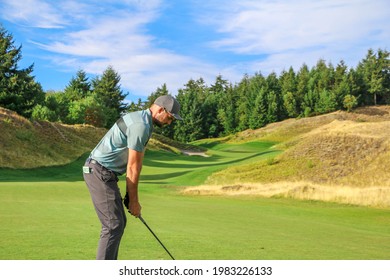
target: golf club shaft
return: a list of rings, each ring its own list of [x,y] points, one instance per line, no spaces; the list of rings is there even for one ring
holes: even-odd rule
[[[138,217],[142,222],[148,229],[153,235],[156,239],[169,255],[173,261],[174,260],[175,260],[173,256],[171,254],[159,239],[151,229],[145,221],[141,216]]]

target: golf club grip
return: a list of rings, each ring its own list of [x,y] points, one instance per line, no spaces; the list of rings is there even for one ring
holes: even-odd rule
[[[172,260],[176,260],[175,259],[168,250],[159,239],[156,235],[151,229],[142,217],[141,215],[138,217],[142,222],[148,229],[153,235],[155,238],[165,250],[168,253]]]

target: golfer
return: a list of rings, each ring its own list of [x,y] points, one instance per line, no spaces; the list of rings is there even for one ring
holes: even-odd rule
[[[92,151],[83,168],[84,179],[88,188],[98,217],[102,225],[101,233],[98,247],[96,259],[116,260],[118,256],[118,252],[120,243],[127,221],[118,184],[118,176],[126,173],[126,190],[129,196],[128,209],[132,216],[139,217],[141,214],[141,207],[138,195],[138,184],[144,156],[145,148],[152,134],[153,128],[153,124],[162,127],[170,124],[175,120],[182,120],[179,114],[180,105],[175,98],[169,95],[165,95],[157,98],[149,109],[125,114],[111,128]]]

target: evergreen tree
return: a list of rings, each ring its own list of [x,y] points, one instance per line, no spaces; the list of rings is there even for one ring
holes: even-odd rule
[[[250,89],[250,77],[246,74],[240,82],[235,88],[235,91],[237,91],[238,101],[236,113],[237,123],[237,131],[241,131],[245,130],[249,128],[250,118],[253,110],[252,95]]]
[[[13,36],[9,33],[0,25],[0,106],[4,107],[17,112],[19,114],[28,118],[31,117],[32,111],[34,106],[43,102],[45,95],[40,84],[34,81],[34,76],[31,75],[33,71],[33,64],[25,69],[19,69],[18,62],[22,59],[21,48],[23,47],[16,47],[14,43]]]
[[[88,78],[86,75],[85,71],[81,70],[80,70],[76,73],[76,77],[72,77],[72,78],[69,83],[66,87],[64,91],[69,101],[72,101],[79,100],[88,96],[91,95],[91,84],[88,80]]]
[[[189,142],[200,139],[205,138],[202,130],[203,126],[203,122],[202,105],[199,99],[198,93],[199,89],[199,84],[202,84],[202,82],[191,80],[186,84],[184,89],[179,89],[177,99],[181,106],[180,114],[184,120],[175,123],[174,139],[183,142]]]
[[[223,128],[220,135],[228,135],[233,133],[237,131],[237,124],[238,122],[236,117],[236,113],[238,101],[238,96],[232,85],[230,85],[226,88],[226,92],[225,96],[221,98],[219,103],[217,115],[218,119],[221,124]]]
[[[252,118],[251,117],[250,125],[252,129],[260,128],[266,125],[268,122],[267,115],[268,117],[268,106],[267,101],[268,103],[267,97],[265,91],[265,87],[263,86],[260,90],[254,102],[254,108]]]
[[[288,117],[290,117],[294,118],[299,116],[299,107],[296,100],[293,92],[286,92],[283,96],[283,105],[286,111]]]
[[[315,90],[311,89],[305,94],[302,105],[303,107],[303,114],[306,118],[307,117],[314,115],[315,113],[316,104],[318,103],[319,95]]]
[[[268,108],[267,113],[267,123],[270,123],[278,121],[284,119],[285,113],[283,106],[283,99],[281,93],[281,88],[276,73],[272,72],[271,74],[267,76],[266,83],[267,89],[266,87],[267,97]]]
[[[219,114],[220,110],[226,110],[226,104],[225,100],[227,97],[227,93],[229,89],[230,84],[227,80],[223,79],[221,75],[218,75],[214,84],[210,86],[209,90],[208,90],[204,105],[204,111],[206,115],[205,123],[205,127],[207,131],[207,137],[209,138],[213,137],[217,137],[224,134],[223,132],[224,128],[220,118],[219,119]]]
[[[351,91],[348,80],[348,71],[344,61],[342,60],[337,66],[334,73],[334,84],[331,92],[334,96],[335,101],[336,105],[335,109],[342,109],[343,107],[344,100],[345,96],[351,94]]]
[[[300,114],[298,115],[302,116],[305,115],[305,111],[307,107],[306,103],[304,103],[304,98],[306,95],[309,89],[310,72],[307,65],[305,64],[304,63],[297,74],[297,94],[296,92],[297,100],[301,100],[300,105],[300,111],[299,109]]]
[[[365,58],[359,64],[357,68],[357,72],[362,76],[365,86],[365,91],[370,94],[370,98],[371,99],[367,100],[365,92],[363,92],[364,96],[364,100],[368,103],[367,105],[385,104],[388,99],[389,101],[390,87],[390,67],[389,52],[379,49],[376,54],[372,49],[369,49],[367,54]]]
[[[323,91],[324,90],[329,90],[332,88],[333,82],[333,75],[334,69],[332,65],[333,64],[326,65],[326,62],[322,59],[320,59],[317,63],[315,67],[312,68],[310,75],[313,80],[314,84],[312,85],[315,87],[311,88],[316,92],[319,93]]]
[[[351,68],[347,75],[346,80],[347,85],[348,83],[349,91],[350,95],[355,96],[358,103],[357,106],[365,104],[362,97],[363,93],[363,89],[365,88],[363,78],[363,76],[359,74],[360,73],[352,68]]]
[[[252,77],[250,78],[249,87],[249,95],[252,96],[250,101],[253,105],[249,115],[249,122],[248,124],[250,129],[255,129],[266,125],[267,121],[267,114],[268,102],[266,94],[267,88],[266,80],[261,73],[257,73]]]
[[[382,95],[383,99],[382,103],[385,104],[390,104],[390,52],[380,49],[378,51],[378,61],[381,66],[382,70],[381,72],[382,80],[382,90],[383,88]]]
[[[323,114],[331,112],[336,110],[337,104],[335,95],[331,92],[325,89],[323,89],[319,94],[314,106],[315,110],[314,109],[315,113]]]
[[[136,103],[132,101],[129,105],[128,104],[127,111],[132,112],[142,110],[146,108],[145,103],[147,102],[143,102],[141,98],[138,98],[137,103]]]
[[[119,83],[121,78],[117,72],[110,65],[103,73],[102,77],[96,77],[92,82],[93,93],[95,94],[100,103],[104,106],[105,110],[105,114],[107,117],[107,123],[106,127],[111,127],[120,116],[122,112],[124,112],[126,108],[126,104],[122,102],[128,94],[123,94]]]
[[[297,81],[295,73],[291,66],[288,72],[283,71],[279,79],[283,98],[283,103],[284,109],[288,117],[298,117],[300,113],[301,98],[298,92],[297,85]]]

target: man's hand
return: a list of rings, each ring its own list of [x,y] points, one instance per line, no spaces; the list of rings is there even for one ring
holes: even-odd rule
[[[129,213],[134,216],[137,217],[139,217],[141,214],[141,206],[138,201],[134,202],[130,202],[128,205]]]
[[[129,195],[127,192],[124,199],[124,205],[130,214],[136,217],[139,217],[141,214],[141,208],[142,208],[138,201],[132,202],[130,202]]]

